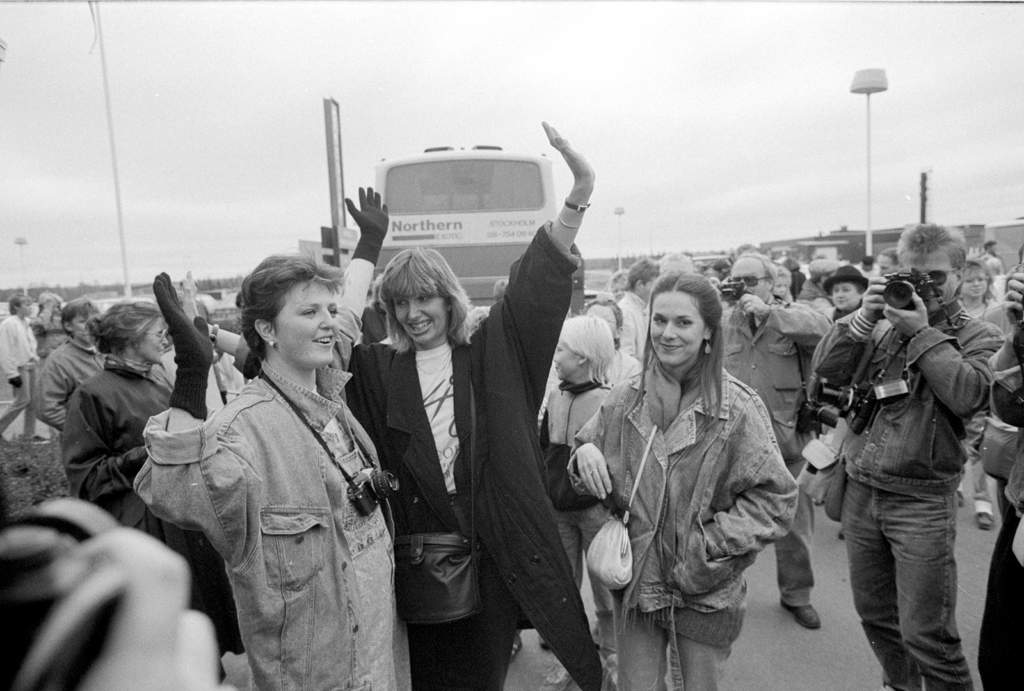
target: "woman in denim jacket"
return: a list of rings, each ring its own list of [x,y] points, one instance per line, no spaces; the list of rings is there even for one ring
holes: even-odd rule
[[[755,392],[722,370],[721,304],[714,288],[701,276],[671,273],[659,278],[652,292],[643,379],[615,386],[599,411],[575,437],[579,445],[569,469],[587,492],[603,499],[611,493],[616,504],[627,505],[634,482],[639,482],[628,525],[633,555],[633,580],[614,596],[621,691],[664,688],[667,644],[678,654],[685,688],[716,689],[726,661],[742,625],[746,587],[743,572],[765,545],[786,535],[796,508],[797,489],[774,440],[769,413]],[[636,478],[646,448],[650,454],[640,477]]]
[[[234,399],[205,423],[205,388],[213,351],[204,321],[189,324],[165,273],[158,277],[153,288],[174,342],[178,370],[169,410],[151,418],[145,432],[150,457],[136,481],[136,489],[156,514],[183,526],[203,531],[227,563],[255,688],[271,690],[318,689],[385,690],[410,688],[405,628],[397,618],[394,598],[392,541],[383,502],[354,502],[348,495],[353,486],[380,470],[374,446],[340,396],[349,374],[330,367],[338,351],[359,337],[358,317],[388,220],[378,196],[361,192],[362,213],[348,206],[363,231],[341,293],[338,271],[298,256],[269,256],[242,284],[242,333],[251,351],[259,358],[261,373]]]

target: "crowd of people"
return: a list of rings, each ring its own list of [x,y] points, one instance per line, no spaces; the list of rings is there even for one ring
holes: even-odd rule
[[[16,397],[0,421],[0,432],[23,413],[23,439],[34,442],[36,417],[58,435],[71,494],[106,509],[123,526],[161,542],[189,567],[191,608],[208,615],[218,653],[245,652],[256,689],[501,689],[523,627],[533,627],[581,689],[718,689],[745,616],[745,571],[765,547],[774,543],[780,606],[803,628],[819,629],[811,542],[816,506],[828,500],[842,523],[854,606],[879,667],[883,689],[972,689],[956,623],[955,518],[959,501],[971,500],[978,529],[991,530],[996,505],[1002,517],[988,584],[978,668],[987,688],[1003,688],[1013,674],[1024,602],[1024,567],[1014,539],[1023,507],[1024,339],[1019,334],[1024,275],[968,251],[958,231],[932,224],[907,228],[896,245],[853,265],[816,257],[807,267],[742,247],[733,258],[702,266],[684,252],[637,260],[577,315],[569,315],[575,243],[596,178],[586,159],[545,122],[545,133],[574,178],[562,210],[540,228],[487,308],[474,308],[441,253],[421,248],[402,250],[384,267],[375,266],[388,226],[387,207],[371,188],[346,204],[361,236],[345,272],[296,256],[268,256],[243,281],[237,330],[209,325],[165,273],[154,279],[155,302],[121,302],[100,315],[88,301],[16,295],[0,328],[0,362]],[[587,564],[611,557],[600,534],[620,522],[628,533],[628,578],[618,585],[590,572],[596,621],[589,622],[579,590]],[[138,680],[125,652],[114,645],[96,665],[98,678]],[[230,395],[212,369],[226,352],[246,383]],[[152,543],[113,537],[103,549],[152,553]]]

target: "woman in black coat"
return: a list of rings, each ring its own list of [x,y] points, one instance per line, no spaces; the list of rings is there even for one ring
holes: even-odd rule
[[[147,532],[183,556],[189,563],[193,575],[192,608],[204,612],[213,620],[221,652],[243,652],[234,601],[221,558],[201,533],[181,529],[154,516],[133,489],[133,480],[147,458],[142,431],[150,417],[168,409],[172,385],[160,361],[167,343],[165,322],[155,303],[141,302],[118,303],[88,324],[98,349],[105,357],[104,370],[84,381],[70,399],[62,440],[62,456],[72,495],[92,502],[111,513],[121,524]]]
[[[593,170],[554,129],[544,124],[550,143],[563,155],[576,180],[559,218],[539,229],[531,245],[512,268],[507,291],[472,335],[466,320],[470,302],[447,263],[437,251],[411,248],[396,255],[384,270],[381,297],[386,309],[392,345],[357,345],[350,364],[353,377],[346,390],[352,410],[374,440],[384,468],[398,476],[400,490],[392,500],[397,544],[406,535],[421,533],[457,533],[474,538],[481,606],[477,613],[446,623],[408,625],[413,689],[502,689],[519,620],[525,614],[584,691],[600,688],[601,671],[581,601],[556,528],[556,522],[542,482],[537,417],[553,353],[570,300],[571,276],[578,262],[569,252],[593,187]]]

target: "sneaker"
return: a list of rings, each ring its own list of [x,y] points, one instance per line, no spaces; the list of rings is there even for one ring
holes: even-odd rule
[[[784,602],[780,602],[781,606],[792,614],[797,623],[807,629],[819,629],[821,625],[820,617],[812,605],[790,605]]]
[[[991,530],[993,526],[993,518],[991,514],[983,512],[978,512],[976,515],[976,524],[979,529],[985,531]]]
[[[49,443],[50,439],[37,435],[35,435],[29,438],[25,438],[21,439],[26,443],[35,444],[42,444]]]

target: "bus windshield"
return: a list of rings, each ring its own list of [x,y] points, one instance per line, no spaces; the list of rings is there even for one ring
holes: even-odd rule
[[[388,170],[386,184],[388,209],[391,214],[451,213],[483,211],[516,211],[541,209],[545,203],[541,171],[536,163],[527,161],[475,159],[471,160],[443,160],[399,165]]]

